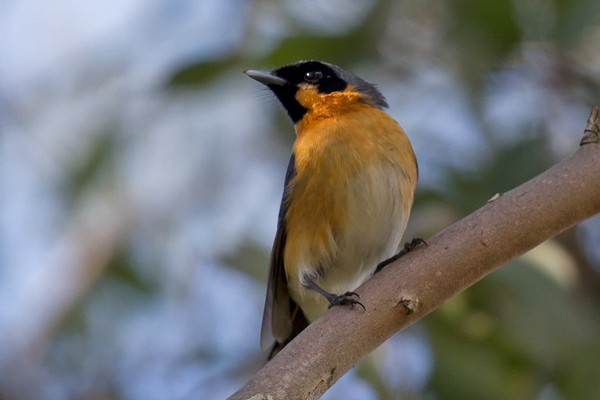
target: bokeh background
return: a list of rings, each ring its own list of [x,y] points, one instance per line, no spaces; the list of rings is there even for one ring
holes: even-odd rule
[[[600,102],[600,2],[596,0],[286,0],[282,1],[206,0],[5,0],[0,17],[0,398],[13,400],[112,399],[150,400],[223,399],[240,387],[265,362],[258,343],[269,253],[275,227],[285,168],[294,137],[290,122],[269,92],[240,72],[248,68],[272,68],[301,59],[319,59],[336,63],[378,85],[390,103],[390,113],[402,124],[412,141],[420,163],[421,178],[407,237],[429,237],[483,205],[488,199],[523,182],[576,150],[592,104]],[[461,294],[421,322],[396,335],[334,385],[325,399],[600,399],[600,218],[594,218],[529,252]]]

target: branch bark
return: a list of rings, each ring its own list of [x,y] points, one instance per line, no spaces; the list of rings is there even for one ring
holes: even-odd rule
[[[362,358],[394,334],[437,308],[447,300],[478,281],[506,262],[600,211],[600,120],[598,108],[594,105],[579,149],[576,153],[533,179],[489,202],[480,209],[428,240],[428,246],[410,253],[387,267],[364,284],[357,290],[366,309],[335,307],[308,327],[266,365],[242,388],[229,399],[317,399],[346,372]]]

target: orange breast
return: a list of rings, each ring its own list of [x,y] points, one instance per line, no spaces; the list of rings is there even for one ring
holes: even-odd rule
[[[370,105],[358,102],[335,111],[334,116],[320,117],[318,112],[308,113],[297,125],[297,139],[294,146],[297,173],[289,187],[289,203],[286,218],[288,233],[284,255],[287,276],[291,286],[299,282],[299,269],[309,265],[317,269],[326,269],[330,260],[335,259],[338,251],[338,238],[352,224],[357,223],[349,213],[350,206],[355,198],[368,199],[361,191],[372,190],[373,187],[357,187],[362,181],[355,178],[370,168],[383,168],[396,171],[409,183],[411,194],[403,201],[409,201],[408,210],[412,202],[412,193],[417,180],[416,160],[411,146],[402,128],[383,111]],[[402,199],[402,192],[397,196]]]

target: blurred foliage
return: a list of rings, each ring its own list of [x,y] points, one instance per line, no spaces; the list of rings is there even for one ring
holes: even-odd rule
[[[549,2],[554,9],[554,28],[549,38],[551,40],[559,46],[566,49],[577,44],[588,31],[589,27],[597,24],[600,11],[600,3],[593,0],[554,0]]]
[[[230,69],[239,65],[240,61],[237,57],[232,57],[230,58],[226,58],[191,64],[180,69],[169,79],[169,84],[175,87],[186,87],[207,84]]]
[[[269,263],[269,254],[264,247],[250,241],[248,241],[236,248],[234,253],[226,255],[222,258],[222,262],[226,265],[231,266],[244,272],[262,282],[266,282],[268,277],[268,269],[263,267]]]
[[[552,165],[552,161],[548,156],[550,150],[544,135],[538,135],[530,138],[520,139],[503,146],[496,146],[493,153],[482,165],[478,165],[476,170],[448,170],[448,181],[444,191],[438,194],[439,198],[444,198],[445,202],[450,204],[463,215],[474,211],[496,194],[507,191],[525,182],[543,171]]]
[[[370,67],[397,81],[441,69],[454,79],[467,96],[468,117],[478,128],[477,136],[485,145],[474,150],[486,155],[453,165],[442,156],[439,164],[421,164],[421,168],[437,168],[437,179],[418,188],[411,224],[416,234],[434,234],[450,222],[477,209],[497,193],[507,191],[543,171],[562,157],[551,134],[556,110],[566,108],[568,114],[600,96],[600,75],[586,61],[577,58],[575,51],[583,47],[600,20],[600,0],[529,0],[373,1],[348,29],[316,29],[296,15],[290,5],[281,8],[278,2],[264,0],[250,3],[245,17],[246,35],[230,50],[177,64],[167,75],[166,98],[180,105],[182,97],[210,92],[206,104],[212,102],[222,78],[249,68],[272,68],[301,59],[323,59],[351,69]],[[117,242],[98,279],[59,315],[58,327],[50,324],[47,364],[50,377],[72,382],[81,368],[88,368],[96,373],[77,394],[78,399],[116,398],[143,399],[154,389],[154,370],[178,371],[181,365],[192,366],[181,375],[196,377],[194,390],[217,399],[211,389],[221,383],[231,392],[233,382],[240,385],[264,360],[257,347],[234,344],[230,318],[242,319],[241,308],[257,299],[234,300],[227,315],[214,315],[216,287],[227,287],[224,303],[240,290],[239,276],[253,289],[265,287],[269,249],[253,236],[257,227],[249,227],[235,245],[183,261],[173,257],[175,282],[162,283],[161,262],[154,255],[168,250],[153,248],[172,239],[165,231],[176,225],[188,236],[198,232],[193,225],[211,224],[214,212],[187,211],[198,202],[219,208],[227,199],[213,195],[213,186],[191,191],[194,200],[166,207],[149,207],[153,220],[139,238],[150,255],[138,258],[130,237]],[[543,249],[543,262],[522,256],[453,299],[419,323],[433,355],[432,367],[422,385],[393,388],[375,366],[379,360],[371,357],[356,367],[358,379],[367,382],[380,399],[596,399],[600,368],[600,292],[585,280],[599,281],[600,269],[577,240],[553,240],[549,246],[567,256],[557,262],[552,252]],[[493,73],[503,70],[527,70],[556,109],[527,111],[551,121],[526,120],[510,139],[503,138],[485,116],[490,100],[490,79],[503,80]],[[61,192],[72,208],[85,201],[83,194],[110,179],[122,178],[118,156],[123,150],[114,130],[130,135],[139,125],[124,125],[93,136],[72,159]],[[198,283],[182,265],[197,264],[201,281],[211,283],[201,289],[197,301],[205,321],[195,322],[164,319],[176,327],[162,349],[151,340],[140,344],[135,326],[152,338],[165,323],[163,319],[145,325],[126,314],[132,309],[155,312],[149,305],[171,290],[184,299],[187,287]],[[115,371],[113,358],[130,349],[116,347],[119,324],[130,323],[130,347],[142,347],[141,364],[150,371],[148,379],[134,362],[119,366],[147,386],[141,389]],[[267,14],[284,27],[264,47],[252,42],[266,37],[257,14]],[[283,112],[273,113],[272,137],[293,138],[291,127]],[[179,333],[189,326],[194,345],[178,353]],[[408,135],[417,139],[429,122],[427,113]],[[216,247],[210,233],[199,236],[197,247]],[[214,174],[210,178],[226,187],[241,184]],[[228,266],[231,275],[217,277],[213,264]],[[228,192],[238,205],[247,201],[241,190]],[[193,363],[197,354],[210,354],[210,365]],[[552,273],[554,267],[578,279],[562,280]],[[105,318],[100,329],[91,323],[94,312]],[[427,32],[418,37],[427,43],[410,43],[417,28]],[[402,100],[432,106],[417,95]],[[290,154],[287,141],[281,154],[272,158],[283,160]],[[215,338],[227,337],[230,343],[220,349]],[[303,4],[308,11],[316,4],[305,0]],[[542,49],[543,60],[529,48]],[[210,165],[215,172],[228,169],[219,165]],[[227,150],[232,144],[217,136]],[[148,119],[149,113],[134,116],[141,120]],[[218,234],[231,235],[229,229],[221,229]],[[570,137],[573,150],[579,139]],[[196,175],[207,173],[200,165]],[[100,218],[95,223],[100,227],[106,222]],[[219,153],[214,162],[227,158]],[[256,224],[276,224],[260,220]],[[408,56],[415,62],[403,63]],[[145,135],[139,142],[151,141]],[[98,354],[87,354],[92,347]],[[163,312],[169,305],[159,304]]]
[[[138,270],[135,267],[135,261],[127,251],[127,246],[123,245],[123,248],[117,250],[110,261],[108,263],[103,278],[109,281],[117,282],[126,286],[141,295],[148,295],[156,292],[158,288],[155,283],[150,280],[146,275],[140,274]]]
[[[600,376],[600,318],[591,305],[598,301],[600,293],[577,293],[577,288],[562,285],[524,259],[518,259],[469,289],[423,321],[434,356],[434,367],[428,384],[416,398],[457,399],[597,399],[596,381]],[[443,6],[447,12],[439,26],[445,37],[440,54],[462,83],[468,94],[473,115],[485,129],[481,134],[488,146],[489,155],[479,164],[460,167],[446,166],[443,186],[419,188],[414,211],[415,219],[431,205],[456,215],[465,215],[480,207],[495,194],[507,191],[545,170],[556,161],[545,127],[534,125],[525,128],[511,141],[496,142],[494,127],[483,124],[483,110],[490,73],[510,65],[530,40],[542,40],[555,47],[558,54],[569,49],[598,21],[598,1],[557,0],[548,2],[526,1],[519,4],[508,0],[452,0]],[[377,42],[383,34],[383,27],[394,23],[390,18],[391,1],[379,1],[360,25],[341,34],[327,35],[297,30],[282,38],[274,48],[245,64],[270,68],[301,59],[323,59],[347,66],[378,59]],[[174,85],[200,85],[239,62],[237,55],[230,59],[195,63],[179,71],[170,82]],[[371,385],[381,399],[400,398],[377,372],[370,357],[358,367],[358,375]],[[267,257],[253,246],[245,245],[224,261],[254,276],[264,275],[249,271],[247,265],[263,265]],[[599,84],[567,68],[562,78],[582,87]],[[405,389],[402,398],[413,398],[415,390]]]
[[[116,150],[115,143],[115,136],[108,132],[105,134],[101,134],[94,136],[92,141],[89,145],[86,153],[80,155],[76,159],[72,166],[68,169],[69,175],[66,180],[66,187],[64,191],[69,197],[72,204],[76,204],[81,200],[80,197],[86,190],[93,186],[102,175],[111,170],[111,164],[115,159],[114,155]]]
[[[375,59],[378,50],[374,44],[382,33],[382,28],[386,20],[391,5],[391,1],[377,1],[359,25],[340,34],[316,34],[309,29],[303,29],[299,27],[298,31],[288,37],[282,38],[272,50],[266,53],[262,59],[254,64],[255,69],[262,65],[270,68],[283,65],[303,59],[311,59],[324,60],[341,65],[354,62],[358,59]],[[170,85],[175,87],[199,85],[208,82],[216,76],[227,72],[229,67],[238,65],[242,61],[241,57],[235,55],[230,58],[193,63],[177,71],[170,79]]]
[[[512,2],[507,0],[494,0],[483,2],[475,0],[454,0],[449,7],[453,15],[448,22],[448,31],[450,42],[462,56],[456,58],[460,63],[463,80],[470,86],[480,86],[484,77],[484,73],[491,68],[498,67],[501,63],[518,45],[521,38],[521,31],[515,19]]]
[[[583,372],[577,383],[585,381],[584,376],[591,381],[598,377],[598,358],[590,357],[580,358],[584,348],[596,355],[599,347],[597,337],[600,327],[600,318],[588,304],[580,298],[574,298],[568,289],[551,280],[548,276],[523,260],[517,260],[501,269],[449,302],[425,321],[436,352],[436,369],[432,382],[435,392],[444,394],[441,398],[481,399],[535,399],[543,387],[550,386],[568,399],[593,399],[597,392],[592,385],[574,385],[573,378]]]

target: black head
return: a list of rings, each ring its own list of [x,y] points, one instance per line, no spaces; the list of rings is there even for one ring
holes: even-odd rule
[[[362,94],[361,100],[380,108],[387,107],[385,99],[375,86],[363,80],[357,76],[332,64],[314,60],[310,61],[302,61],[281,67],[270,72],[250,70],[244,71],[248,76],[268,86],[278,98],[287,111],[290,117],[295,124],[310,110],[311,101],[298,101],[298,92],[308,90],[316,91],[320,95],[326,95],[337,92],[351,91]]]

